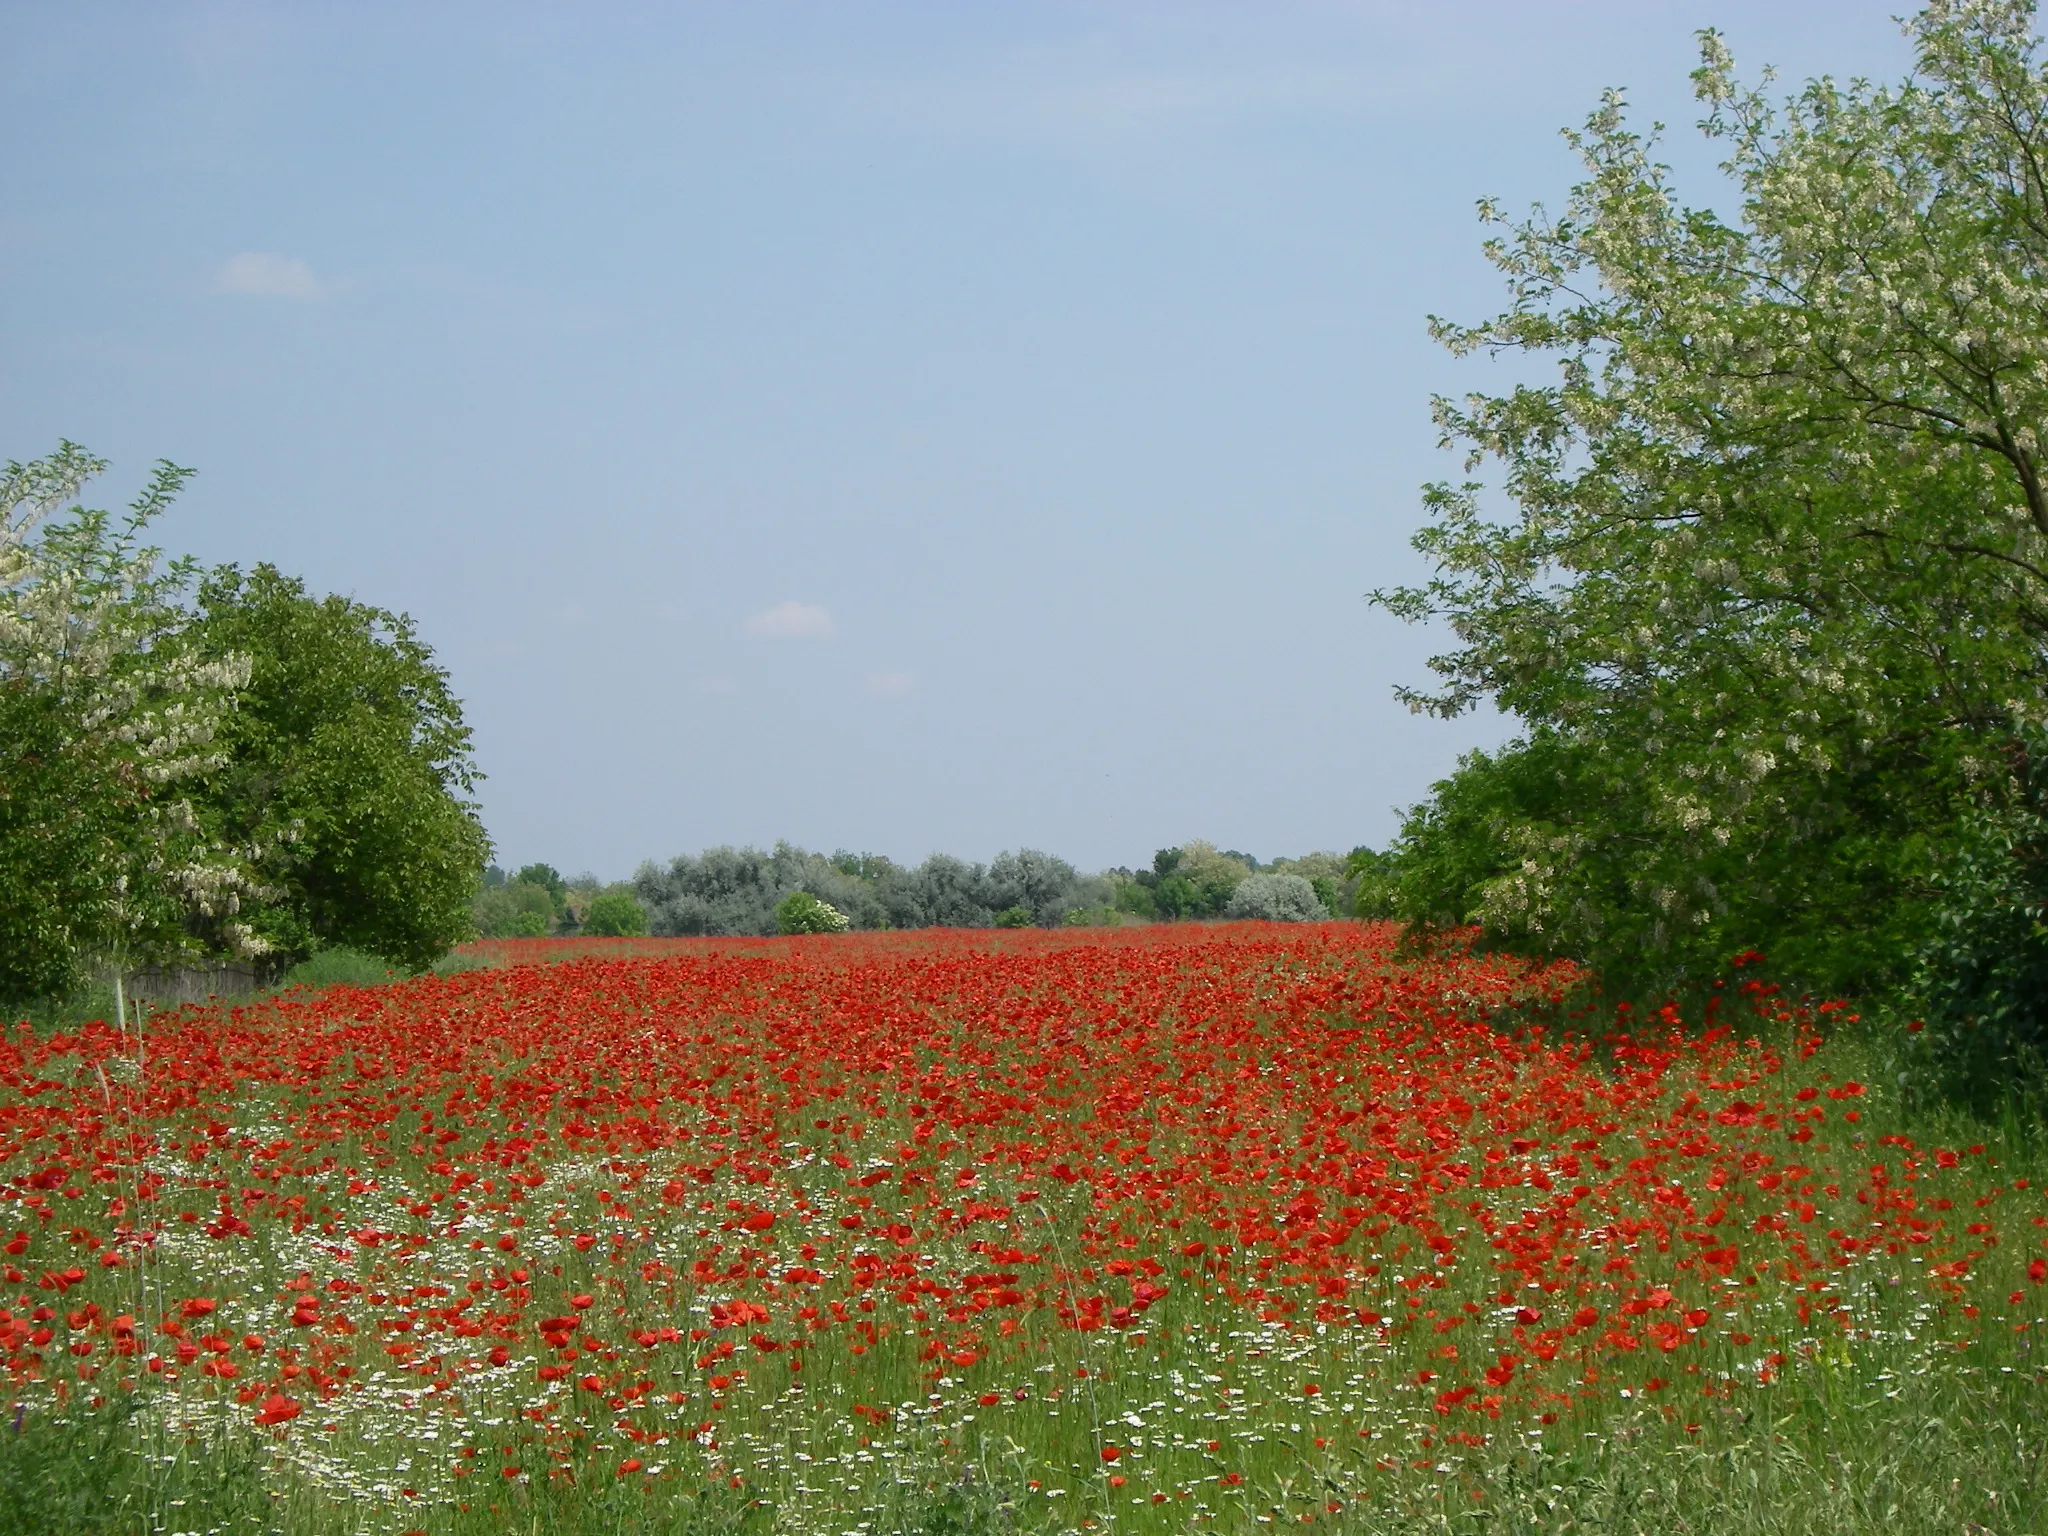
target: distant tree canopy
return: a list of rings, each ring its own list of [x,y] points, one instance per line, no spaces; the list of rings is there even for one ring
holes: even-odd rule
[[[777,933],[777,909],[799,892],[831,906],[856,930],[934,927],[1057,927],[1246,916],[1295,921],[1350,912],[1355,879],[1342,855],[1314,854],[1265,866],[1257,909],[1231,909],[1232,896],[1251,878],[1255,859],[1195,841],[1157,853],[1152,870],[1085,875],[1065,860],[1029,848],[1000,854],[985,866],[940,854],[908,867],[874,854],[814,854],[784,842],[769,850],[724,847],[640,868],[633,885],[655,935]]]
[[[1116,904],[1123,909],[1146,919],[1181,920],[1222,916],[1235,888],[1252,874],[1256,860],[1237,852],[1221,852],[1206,841],[1197,840],[1155,852],[1151,870],[1112,872],[1117,885]]]
[[[678,856],[666,866],[643,864],[633,883],[655,934],[771,934],[777,932],[776,909],[799,890],[836,909],[857,929],[992,926],[1000,912],[1021,908],[1032,923],[1057,927],[1071,911],[1108,906],[1113,890],[1106,878],[1083,876],[1063,860],[1030,849],[1001,854],[986,867],[939,854],[912,868],[872,855],[820,855],[780,842],[773,850],[714,848],[698,856]]]
[[[568,883],[554,867],[545,863],[533,863],[522,867],[511,881],[541,886],[546,889],[554,906],[558,910],[564,906],[568,893]]]
[[[473,899],[471,910],[472,921],[479,936],[486,938],[537,937],[554,933],[562,913],[547,884],[524,879],[505,880],[500,872],[500,879],[487,881]]]

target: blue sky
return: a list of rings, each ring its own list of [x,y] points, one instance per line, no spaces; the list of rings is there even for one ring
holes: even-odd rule
[[[1908,62],[1888,1],[982,5],[73,4],[0,4],[0,457],[30,458],[68,436],[115,461],[96,502],[124,501],[159,456],[201,470],[160,537],[208,561],[273,562],[316,586],[410,613],[452,674],[476,732],[485,820],[504,858],[623,876],[642,858],[775,837],[909,858],[1035,845],[1100,868],[1197,835],[1265,857],[1386,840],[1403,806],[1503,723],[1411,718],[1390,691],[1420,678],[1433,641],[1368,608],[1366,590],[1423,574],[1408,549],[1422,481],[1459,472],[1436,446],[1427,399],[1500,377],[1432,347],[1426,316],[1480,317],[1499,304],[1472,203],[1559,201],[1576,169],[1557,135],[1613,84],[1672,130],[1669,156],[1696,202],[1719,199],[1687,86],[1698,26],[1719,26],[1747,70],[1897,76]]]

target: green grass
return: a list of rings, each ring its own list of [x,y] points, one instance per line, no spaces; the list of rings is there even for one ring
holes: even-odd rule
[[[166,1437],[149,1431],[144,1401],[131,1398],[91,1408],[30,1411],[19,1407],[0,1431],[0,1532],[57,1536],[128,1536],[132,1533],[262,1531],[281,1529],[274,1521],[276,1501],[263,1476],[263,1449],[246,1436],[219,1437],[210,1443]]]
[[[287,970],[282,980],[282,987],[318,990],[337,985],[375,986],[402,979],[408,974],[392,962],[366,952],[345,947],[337,947],[320,951]]]
[[[276,986],[253,994],[250,1000],[259,1000],[295,989],[318,991],[336,985],[364,987],[383,986],[408,979],[413,973],[380,956],[343,946],[320,951],[288,969]],[[117,1005],[112,985],[95,979],[63,997],[42,999],[13,1011],[13,1018],[29,1021],[39,1032],[72,1029],[89,1022],[112,1019]],[[445,976],[503,965],[503,959],[489,952],[451,951],[433,964],[431,973]],[[130,998],[130,1009],[138,1007],[138,1000]]]
[[[1250,1531],[1304,1523],[1326,1532],[1485,1536],[1599,1533],[1603,1536],[1845,1536],[2039,1532],[2048,1526],[2039,1420],[2043,1379],[1986,1362],[1900,1377],[1894,1388],[1865,1379],[1877,1361],[1865,1356],[1794,1372],[1770,1398],[1717,1414],[1691,1433],[1649,1405],[1585,1417],[1540,1444],[1440,1451],[1384,1473],[1371,1497],[1335,1510],[1311,1463],[1250,1478],[1239,1496],[1137,1506],[1073,1508],[1030,1488],[1030,1453],[1004,1435],[967,1450],[916,1446],[862,1526],[886,1536],[954,1536],[1103,1529],[1109,1513],[1116,1529]],[[620,1478],[607,1458],[510,1483],[479,1476],[468,1507],[417,1508],[402,1526],[360,1524],[364,1514],[298,1474],[256,1436],[155,1448],[134,1415],[106,1410],[0,1430],[0,1530],[94,1536],[187,1532],[335,1536],[370,1528],[413,1529],[449,1536],[638,1536],[851,1530],[856,1517],[706,1477]],[[478,1461],[502,1466],[502,1446],[483,1443]],[[530,1446],[516,1464],[534,1466]]]

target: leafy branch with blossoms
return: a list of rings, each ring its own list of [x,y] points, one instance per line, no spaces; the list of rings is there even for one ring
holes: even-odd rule
[[[1477,850],[1442,915],[1640,978],[1698,977],[1732,949],[1760,941],[1816,986],[1874,992],[1904,985],[1935,927],[1941,872],[1972,826],[2030,805],[2030,740],[2048,714],[2048,527],[2038,424],[2048,412],[2048,84],[2030,2],[1932,4],[1906,24],[1916,67],[1898,86],[1816,79],[1784,102],[1739,80],[1725,39],[1704,31],[1694,85],[1737,206],[1733,217],[1685,202],[1616,91],[1567,140],[1586,172],[1560,211],[1510,219],[1492,199],[1479,206],[1510,306],[1480,323],[1431,322],[1449,350],[1546,361],[1551,379],[1434,404],[1444,446],[1463,452],[1468,481],[1431,485],[1415,546],[1436,568],[1431,580],[1374,594],[1395,615],[1446,624],[1456,643],[1432,661],[1436,686],[1399,691],[1417,711],[1452,716],[1489,701],[1527,726],[1524,741],[1466,765],[1497,783]],[[1409,843],[1425,864],[1441,821],[1418,808]]]
[[[8,716],[11,787],[4,809],[16,863],[59,863],[61,901],[7,903],[10,938],[5,991],[57,990],[95,954],[124,964],[191,953],[188,917],[211,919],[231,953],[260,953],[263,942],[237,918],[243,902],[263,892],[247,854],[208,835],[185,789],[221,761],[214,739],[249,671],[245,657],[195,654],[173,643],[187,616],[180,600],[197,572],[191,560],[164,562],[161,550],[141,543],[144,531],[172,500],[191,472],[162,462],[123,519],[77,505],[77,497],[105,463],[69,442],[45,459],[0,468],[0,709]]]

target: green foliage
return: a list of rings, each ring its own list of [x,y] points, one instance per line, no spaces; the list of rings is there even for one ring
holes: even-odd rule
[[[1098,878],[1083,877],[1069,862],[1038,850],[1022,849],[998,854],[988,867],[984,886],[987,906],[999,913],[1011,908],[1025,908],[1038,926],[1059,926],[1068,910],[1104,904],[1112,896],[1109,883]]]
[[[1328,916],[1352,916],[1357,886],[1351,858],[1325,850],[1292,858],[1278,858],[1265,865],[1252,864],[1255,873],[1298,875],[1308,881],[1318,901]]]
[[[568,893],[568,886],[562,875],[551,865],[544,863],[534,863],[522,867],[512,879],[516,881],[538,886],[547,891],[554,909],[560,912]]]
[[[468,796],[476,780],[468,731],[446,676],[407,618],[336,596],[313,598],[299,581],[261,565],[246,575],[229,566],[210,575],[199,590],[199,613],[183,643],[200,656],[248,656],[250,677],[218,738],[228,761],[208,774],[195,800],[225,840],[250,849],[271,890],[244,918],[276,948],[300,956],[320,946],[361,947],[419,969],[469,934],[471,902],[489,846]]]
[[[9,1020],[26,1020],[39,1032],[73,1030],[87,1023],[113,1020],[116,1010],[116,997],[109,980],[94,979],[78,984],[66,992],[54,993],[6,1009]]]
[[[1326,921],[1331,914],[1308,879],[1298,874],[1261,872],[1251,874],[1234,888],[1224,910],[1224,915],[1236,919],[1282,922]]]
[[[845,932],[850,925],[846,916],[831,905],[804,891],[796,891],[784,898],[774,909],[778,933],[785,935],[822,934]]]
[[[121,521],[74,500],[105,464],[67,442],[50,458],[0,467],[0,1003],[70,991],[97,959],[175,961],[197,950],[190,923],[209,925],[220,946],[241,956],[260,950],[261,942],[235,914],[254,886],[245,851],[228,846],[194,816],[186,796],[194,778],[214,763],[215,736],[247,664],[238,656],[192,657],[174,644],[194,568],[188,560],[161,567],[160,551],[141,544],[142,531],[166,508],[190,472],[164,462]]]
[[[1426,932],[1477,922],[1497,945],[1592,958],[1610,987],[1624,993],[1668,987],[1711,974],[1727,955],[1749,946],[1768,947],[1776,968],[1822,990],[1843,995],[1872,992],[1902,982],[1931,893],[1926,822],[1938,820],[1910,775],[1861,771],[1812,785],[1789,826],[1732,829],[1728,839],[1697,850],[1660,841],[1638,758],[1597,741],[1542,728],[1492,753],[1473,752],[1407,816],[1397,842],[1360,887],[1359,904],[1372,900]]]
[[[262,1529],[273,1512],[257,1448],[241,1435],[224,1435],[210,1442],[165,1435],[151,1446],[137,1421],[143,1410],[140,1398],[118,1397],[103,1407],[78,1406],[69,1412],[12,1410],[12,1423],[0,1423],[0,1530],[24,1533],[61,1533],[65,1536],[136,1536],[169,1528],[194,1532]]]
[[[1916,1064],[1946,1095],[1987,1113],[2008,1097],[2032,1097],[2038,1110],[2048,1095],[2048,731],[2032,730],[2014,755],[2013,775],[2023,788],[2011,803],[1977,812],[1933,873],[1932,930],[1917,951],[1908,997],[1924,1018]]]
[[[1696,89],[1741,195],[1737,219],[1686,205],[1613,94],[1571,139],[1587,170],[1563,212],[1508,223],[1486,246],[1513,295],[1507,311],[1474,327],[1434,322],[1453,352],[1519,353],[1556,362],[1553,381],[1434,405],[1445,439],[1497,478],[1429,488],[1430,522],[1415,542],[1437,569],[1428,584],[1375,594],[1395,614],[1447,622],[1458,644],[1432,662],[1440,685],[1408,702],[1448,716],[1488,699],[1526,725],[1522,741],[1468,759],[1412,814],[1369,899],[1426,925],[1478,919],[1497,941],[1578,955],[1614,978],[1683,978],[1750,944],[1807,985],[1869,992],[1899,985],[1942,911],[1948,955],[2032,953],[2027,836],[1999,834],[2025,796],[2009,765],[2015,744],[2048,709],[2048,485],[2035,426],[2048,406],[2048,333],[2038,321],[2039,276],[2048,259],[2048,89],[2026,4],[1933,5],[1910,23],[1917,73],[1897,88],[1815,81],[1782,106],[1738,85],[1721,39],[1704,33]],[[1958,1015],[2016,1017],[2035,960],[1963,966],[1979,997]]]
[[[834,852],[829,861],[838,872],[853,878],[868,881],[878,881],[886,878],[899,868],[886,856],[869,853],[855,854],[842,849]]]
[[[607,891],[594,897],[585,910],[581,930],[584,934],[594,936],[636,937],[645,935],[648,930],[647,912],[633,895],[625,891]]]
[[[70,722],[59,698],[9,679],[0,683],[0,999],[10,1003],[67,993],[81,981],[80,964],[88,950],[109,939],[112,871],[109,844],[129,829],[135,807],[118,777],[97,770],[87,755],[70,751]]]
[[[1193,840],[1183,845],[1170,880],[1185,881],[1191,892],[1179,915],[1205,918],[1219,916],[1226,910],[1233,891],[1253,873],[1242,856],[1218,851],[1214,845],[1202,840]]]
[[[281,981],[286,988],[298,987],[316,990],[338,985],[362,987],[377,986],[401,978],[405,973],[383,957],[348,948],[338,947],[319,951],[288,969]]]
[[[1388,919],[1398,916],[1398,861],[1391,852],[1383,852],[1361,845],[1350,852],[1345,861],[1347,884],[1352,896],[1345,910],[1362,919]]]
[[[490,938],[545,936],[553,930],[557,916],[557,906],[546,885],[521,878],[483,887],[471,901],[471,917],[476,931],[481,937]]]
[[[1048,928],[1219,916],[1256,861],[1199,841],[1157,852],[1150,870],[1113,869],[1101,875],[1083,875],[1065,860],[1031,848],[1002,852],[986,866],[938,854],[913,867],[870,853],[835,852],[829,859],[782,842],[769,851],[750,848],[716,848],[638,870],[631,888],[647,913],[649,931],[658,935],[776,932],[775,906],[794,891],[805,891],[843,912],[850,926],[861,930],[1033,926]],[[1309,882],[1328,911],[1348,910],[1352,877],[1345,859],[1335,854],[1311,854],[1274,862],[1267,872],[1296,874]],[[486,937],[500,935],[521,881],[483,889],[476,901],[477,927]],[[570,880],[568,910],[587,915],[600,890],[593,877]]]
[[[1127,914],[1113,903],[1099,906],[1070,908],[1062,917],[1062,927],[1111,927],[1122,926],[1128,921]]]
[[[1145,921],[1156,920],[1160,914],[1155,890],[1147,878],[1149,871],[1133,875],[1119,871],[1110,876],[1113,886],[1113,904],[1120,911]]]
[[[1157,850],[1151,869],[1133,874],[1121,871],[1112,874],[1112,899],[1122,909],[1148,919],[1181,920],[1220,917],[1237,885],[1251,874],[1251,861],[1243,854],[1219,851],[1207,841],[1195,840],[1183,846]]]
[[[1492,754],[1476,750],[1461,759],[1456,773],[1433,786],[1430,799],[1410,809],[1392,856],[1381,859],[1377,870],[1393,913],[1428,930],[1456,927],[1491,916],[1494,933],[1530,934],[1528,923],[1485,911],[1485,899],[1497,882],[1521,873],[1522,846],[1543,846],[1572,836],[1565,822],[1593,797],[1582,772],[1586,758],[1553,732],[1541,732]],[[1582,850],[1568,846],[1559,852],[1576,854]]]

